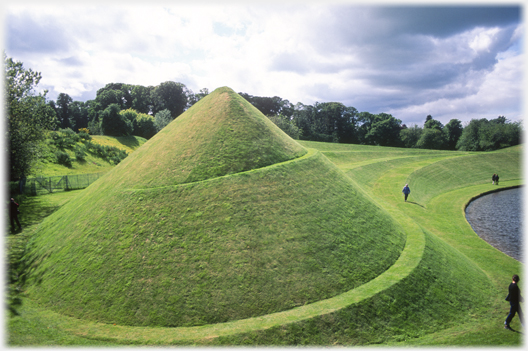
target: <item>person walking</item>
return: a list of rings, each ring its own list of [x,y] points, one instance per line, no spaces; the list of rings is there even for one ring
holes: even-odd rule
[[[496,176],[498,175],[494,174],[493,173],[492,180],[492,184],[494,185],[496,180]]]
[[[13,232],[15,230],[15,226],[14,224],[16,221],[16,223],[21,231],[21,225],[18,217],[19,209],[18,211],[19,204],[15,202],[15,201],[12,197],[10,200],[10,209],[9,207],[10,221]]]
[[[409,184],[406,184],[403,189],[402,192],[404,195],[405,201],[407,201],[408,195],[409,195],[411,191],[408,185]]]
[[[521,295],[521,292],[519,288],[518,283],[520,279],[518,275],[514,274],[512,278],[512,282],[509,286],[508,290],[508,294],[505,300],[510,302],[510,311],[504,323],[504,328],[509,330],[513,330],[511,329],[510,324],[512,320],[516,313],[518,314],[521,325],[523,325],[523,315],[520,303],[524,300]]]
[[[496,185],[499,185],[499,176],[497,173],[495,179]]]

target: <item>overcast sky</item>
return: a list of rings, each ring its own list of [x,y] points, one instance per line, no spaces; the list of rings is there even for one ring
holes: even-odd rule
[[[440,6],[360,6],[355,3],[309,2],[259,2],[216,4],[196,2],[149,3],[143,7],[135,3],[109,1],[89,6],[76,6],[66,2],[55,3],[21,2],[4,5],[4,46],[7,56],[24,63],[25,67],[43,73],[39,88],[49,90],[48,97],[54,100],[61,91],[80,101],[94,99],[97,90],[112,82],[155,86],[166,81],[181,82],[195,92],[207,87],[210,91],[222,86],[257,96],[278,96],[293,103],[337,102],[373,113],[388,112],[405,123],[422,125],[429,114],[445,124],[453,117],[465,122],[475,118],[495,118],[502,114],[510,120],[521,120],[523,91],[523,34],[522,9],[520,5],[488,6],[484,3],[468,7],[444,5]]]

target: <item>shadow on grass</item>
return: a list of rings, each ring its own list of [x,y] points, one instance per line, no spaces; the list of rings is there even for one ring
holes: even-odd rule
[[[426,208],[424,206],[418,203],[411,201],[407,201],[407,203],[409,203],[419,206],[423,208]]]
[[[517,333],[523,335],[523,333],[521,331],[513,329],[514,328],[509,328],[511,329],[506,329],[512,332]]]
[[[45,195],[39,196],[22,196],[16,196],[16,200],[20,205],[20,210],[19,219],[23,229],[11,230],[11,235],[7,240],[8,251],[7,274],[8,278],[7,295],[7,304],[8,310],[11,316],[19,315],[18,309],[21,307],[24,287],[29,280],[33,280],[39,285],[46,270],[39,270],[40,263],[49,256],[47,255],[36,255],[31,253],[31,249],[26,246],[33,230],[31,226],[38,224],[45,218],[57,210],[68,199],[61,196],[64,200],[56,202],[52,201],[50,197]]]
[[[135,137],[131,136],[128,136],[124,137],[118,137],[117,140],[123,145],[133,149],[137,148],[140,145],[138,140]]]
[[[45,218],[57,210],[60,206],[56,204],[50,204],[43,200],[45,196],[41,196],[27,197],[20,205],[20,211],[19,218],[21,223],[23,227],[33,225],[41,222]]]

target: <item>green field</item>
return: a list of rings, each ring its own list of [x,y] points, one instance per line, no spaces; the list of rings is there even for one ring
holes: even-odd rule
[[[464,218],[464,207],[472,197],[487,191],[521,185],[521,146],[490,153],[468,153],[293,141],[229,89],[223,88],[211,93],[86,190],[39,197],[23,204],[35,214],[22,233],[8,237],[11,249],[26,241],[33,256],[42,260],[37,270],[43,283],[30,285],[19,316],[8,319],[8,345],[125,345],[136,344],[169,345],[463,345],[482,346],[521,345],[521,335],[501,328],[509,307],[503,299],[512,274],[521,272],[522,265],[478,238]],[[406,182],[413,189],[408,202],[404,202],[400,190]],[[490,184],[493,172],[501,175],[500,187]],[[511,327],[520,329],[517,317]]]

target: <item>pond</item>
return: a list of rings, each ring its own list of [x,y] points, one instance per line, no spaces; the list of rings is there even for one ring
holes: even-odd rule
[[[522,187],[505,190],[485,195],[476,199],[470,203],[466,209],[466,217],[473,229],[480,237],[491,245],[518,261],[523,262],[522,213]]]

